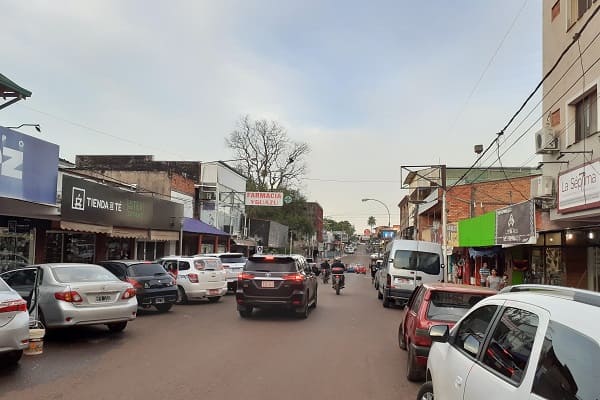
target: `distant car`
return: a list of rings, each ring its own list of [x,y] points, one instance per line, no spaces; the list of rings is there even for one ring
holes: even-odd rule
[[[346,272],[352,273],[355,272],[355,266],[352,264],[350,264],[346,266]]]
[[[254,255],[249,258],[240,277],[236,294],[237,308],[242,319],[250,317],[254,308],[281,308],[293,310],[299,318],[308,318],[309,308],[317,306],[318,284],[316,276],[304,258],[299,255],[274,255]]]
[[[116,276],[99,265],[70,263],[58,263],[36,265],[3,273],[0,276],[9,286],[15,290],[30,304],[37,302],[39,313],[39,318],[46,328],[59,328],[80,325],[106,325],[111,332],[118,332],[125,329],[128,322],[136,318],[138,304],[136,297],[136,291],[130,283],[120,281]]]
[[[470,308],[486,297],[496,294],[495,290],[483,287],[445,283],[425,283],[415,289],[406,306],[404,317],[399,326],[398,335],[399,347],[404,350],[408,350],[406,371],[407,379],[412,381],[424,379],[429,351],[431,343],[428,333],[430,326],[445,324],[451,327],[464,315],[468,312]]]
[[[345,253],[350,254],[354,254],[355,250],[355,248],[351,246],[346,246],[345,249]]]
[[[366,274],[367,270],[367,267],[361,264],[358,264],[355,268],[355,272],[358,274]]]
[[[16,291],[12,289],[0,278],[0,365],[13,365],[19,362],[25,348],[27,348],[29,339],[29,316],[27,303]]]
[[[178,294],[177,299],[177,303],[185,303],[189,300],[197,300],[206,299],[212,303],[218,302],[227,292],[227,282],[226,273],[219,257],[201,256],[168,256],[159,260],[163,267],[176,278]]]
[[[243,253],[209,253],[205,254],[199,254],[196,256],[202,256],[215,257],[219,257],[226,272],[227,284],[227,289],[234,292],[237,286],[237,282],[238,278],[242,271],[247,259]]]
[[[177,287],[174,278],[159,264],[148,261],[124,260],[109,260],[98,263],[123,281],[131,283],[136,290],[136,295],[138,302],[138,306],[145,308],[149,308],[153,305],[159,312],[166,312],[170,310],[177,299]]]

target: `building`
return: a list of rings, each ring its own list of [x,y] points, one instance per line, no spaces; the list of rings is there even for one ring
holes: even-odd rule
[[[535,151],[542,156],[542,175],[532,189],[532,195],[543,214],[539,217],[538,230],[538,242],[531,260],[531,272],[537,282],[572,286],[598,291],[600,287],[600,164],[597,157],[600,151],[598,127],[598,83],[600,79],[600,43],[597,39],[597,34],[600,30],[600,17],[594,16],[583,32],[579,33],[597,8],[593,1],[558,0],[551,2],[543,2],[543,75],[549,74],[543,84],[543,128],[535,134]],[[561,54],[570,46],[553,71],[549,73]]]

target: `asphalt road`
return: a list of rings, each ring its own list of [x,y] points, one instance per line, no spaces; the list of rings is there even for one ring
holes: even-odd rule
[[[24,356],[18,368],[0,371],[0,399],[129,399],[235,399],[287,400],[300,399],[390,400],[414,399],[419,385],[408,382],[405,377],[406,354],[397,347],[396,332],[403,310],[383,308],[371,284],[370,276],[348,274],[346,287],[338,297],[329,286],[320,285],[318,305],[304,321],[285,313],[256,311],[252,319],[241,319],[236,312],[234,296],[228,295],[217,304],[199,303],[174,307],[168,314],[143,313],[120,334],[111,335],[102,327],[53,332],[45,339],[44,355]],[[368,264],[368,256],[355,255],[344,258],[344,262]]]

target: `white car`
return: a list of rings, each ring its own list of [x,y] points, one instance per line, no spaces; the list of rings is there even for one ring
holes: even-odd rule
[[[221,261],[226,272],[227,282],[227,289],[231,291],[235,291],[237,287],[237,283],[239,275],[241,274],[244,266],[247,260],[243,253],[209,253],[205,254],[200,254],[196,256],[203,256],[218,257]]]
[[[518,285],[503,289],[500,293],[482,300],[449,330],[447,325],[437,325],[429,328],[429,336],[433,342],[427,362],[426,382],[419,391],[417,399],[484,399],[488,400],[563,399],[600,399],[600,371],[597,367],[600,357],[600,293],[564,287],[537,285]]]
[[[27,303],[16,291],[12,289],[0,278],[0,365],[14,365],[19,361],[23,353],[23,349],[27,348],[29,340],[29,315],[27,307]]]
[[[211,302],[218,302],[227,292],[227,280],[226,273],[221,261],[218,257],[203,256],[175,256],[163,257],[159,261],[167,271],[175,277],[178,288],[177,304],[185,303],[189,300],[196,300],[207,299]]]

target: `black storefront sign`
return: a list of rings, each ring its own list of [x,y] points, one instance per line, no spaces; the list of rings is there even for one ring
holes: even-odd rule
[[[64,220],[110,226],[116,226],[147,229],[157,229],[178,231],[180,222],[183,215],[183,205],[169,201],[149,197],[81,179],[67,175],[63,175],[62,186],[61,215]]]
[[[497,245],[508,244],[519,244],[528,243],[531,238],[535,238],[535,213],[534,204],[531,200],[525,202],[516,204],[511,206],[496,210],[496,225],[495,242]]]

